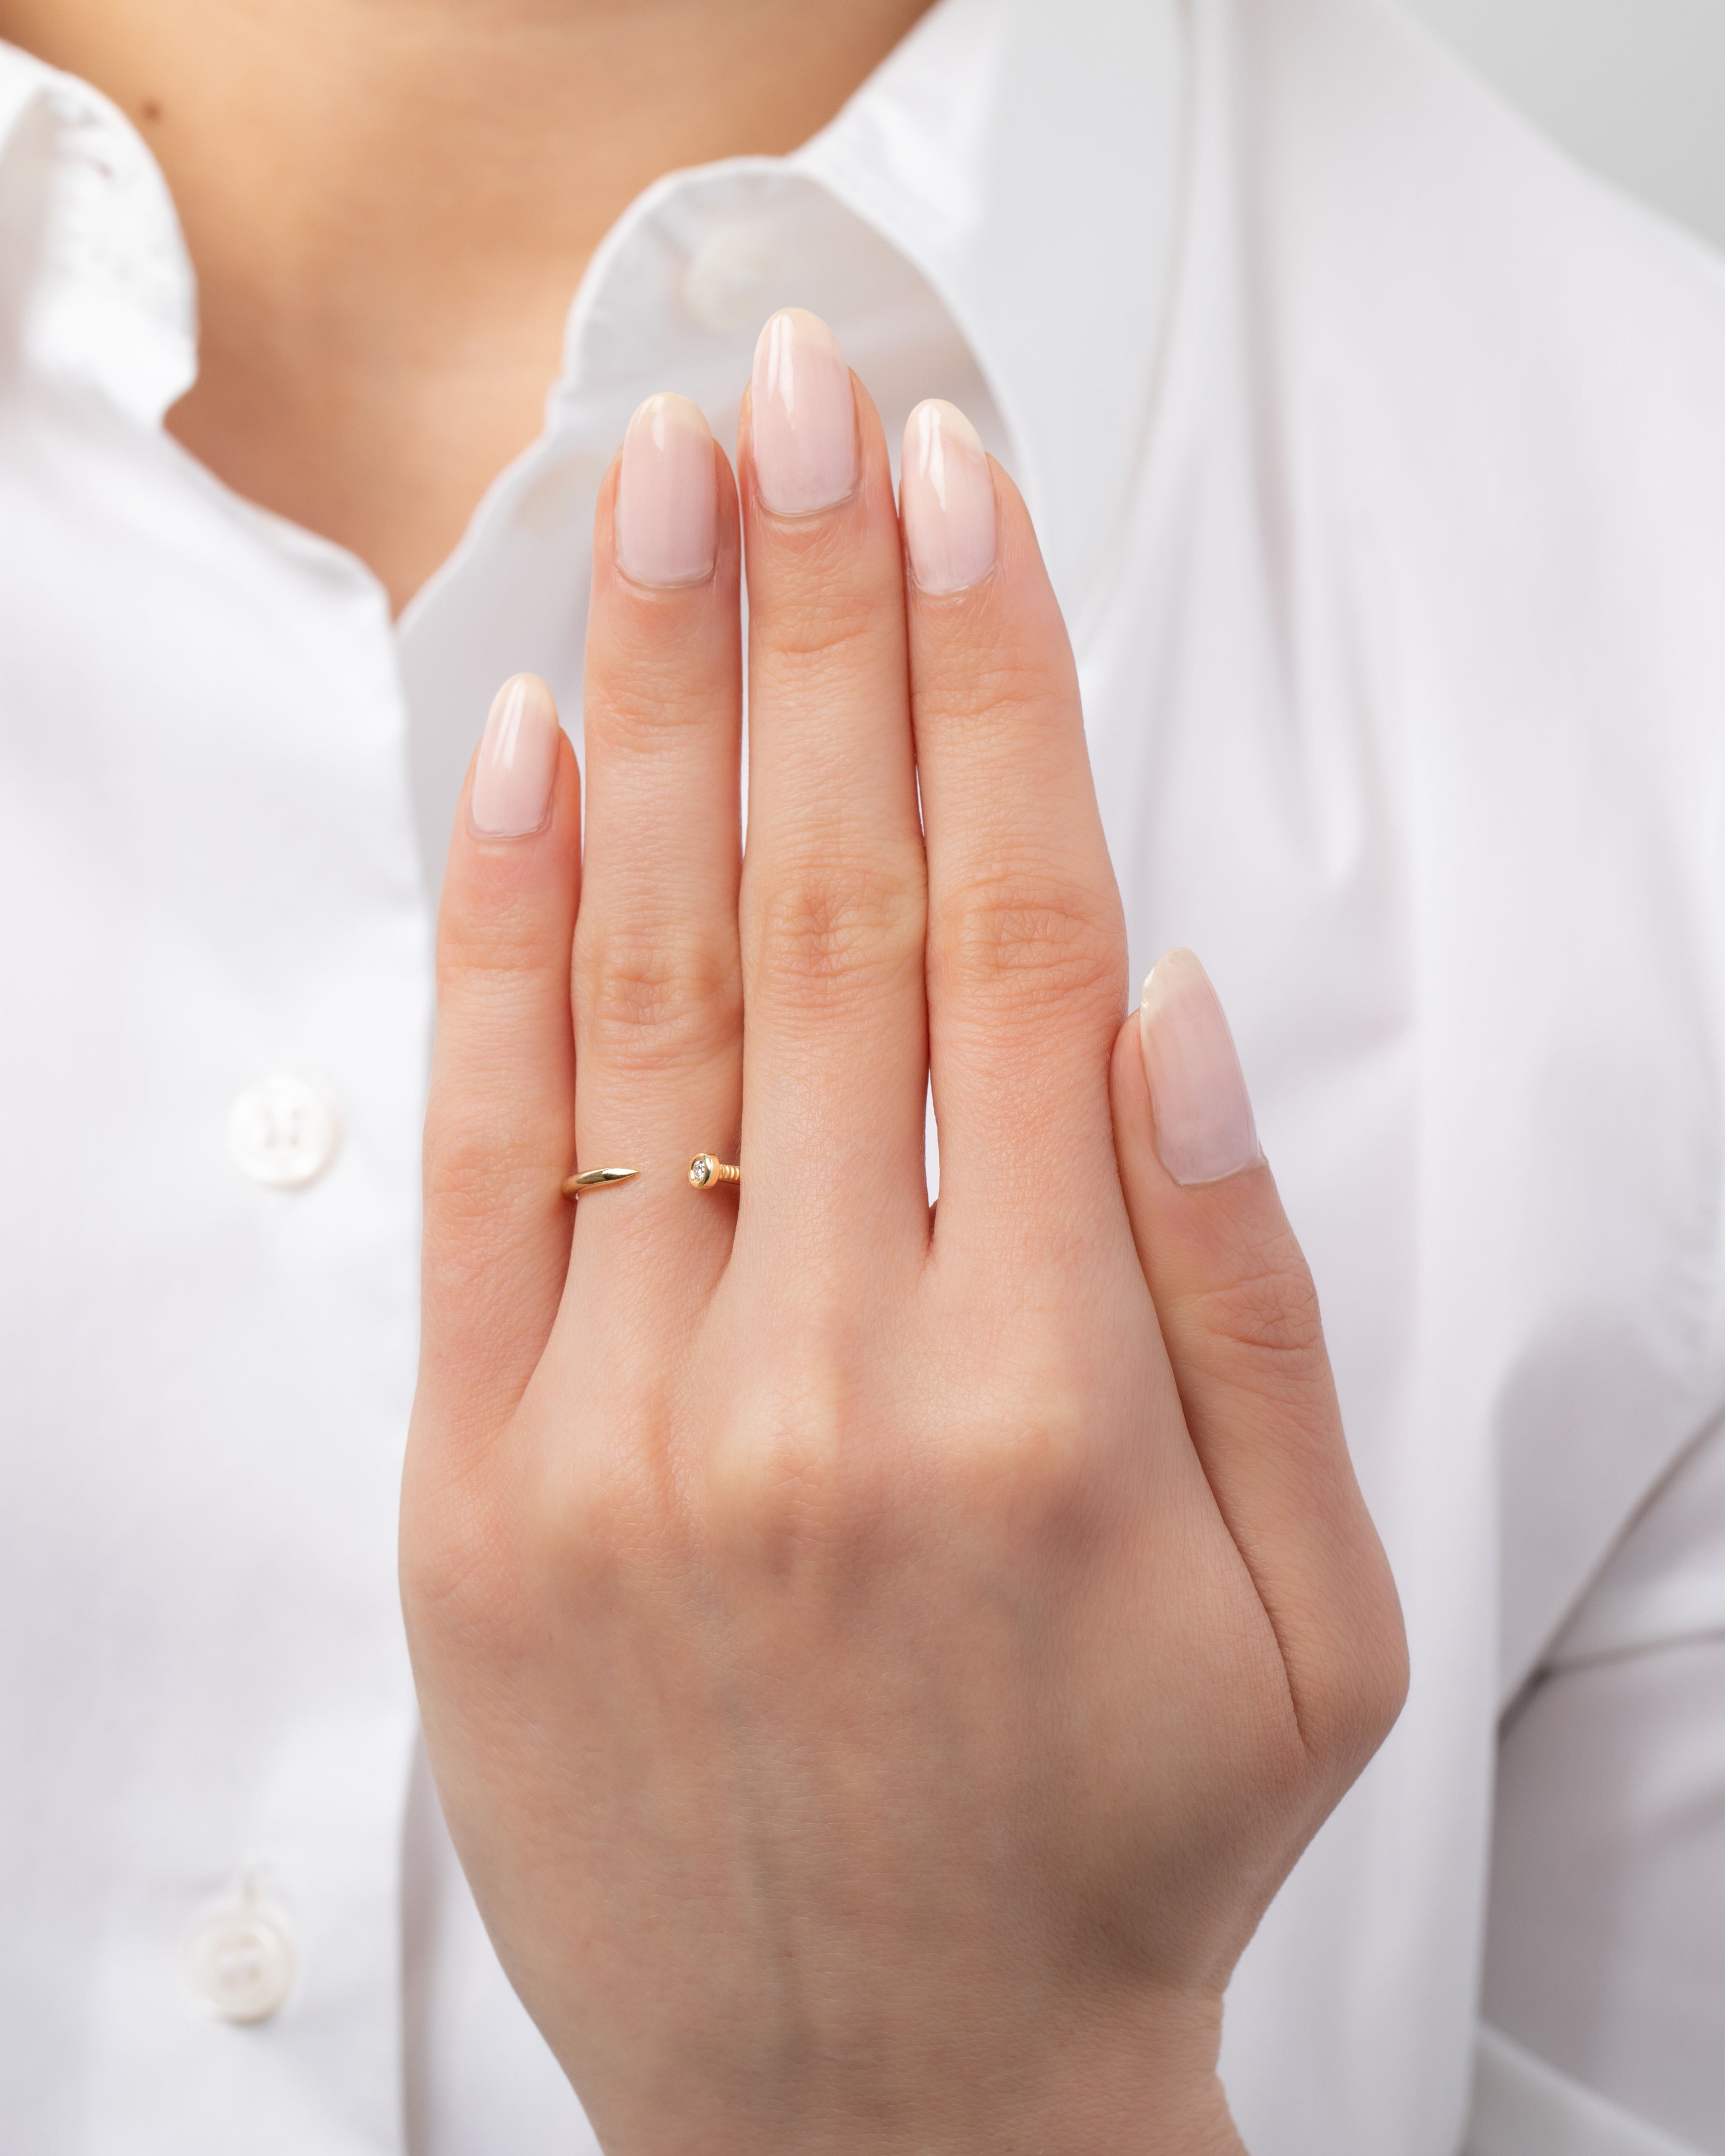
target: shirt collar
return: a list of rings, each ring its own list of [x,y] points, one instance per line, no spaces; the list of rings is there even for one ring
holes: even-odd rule
[[[1184,0],[939,0],[824,130],[787,159],[738,158],[665,177],[638,197],[595,253],[571,314],[563,376],[552,398],[550,431],[614,442],[645,387],[677,388],[700,402],[727,444],[755,332],[772,308],[794,301],[828,317],[881,406],[891,442],[906,396],[963,393],[950,346],[961,341],[1001,428],[998,448],[1026,492],[1060,595],[1076,624],[1111,548],[1141,468],[1171,294],[1184,186],[1187,86]],[[710,274],[737,276],[737,318],[708,305]]]
[[[608,310],[604,266],[653,219],[670,224],[693,182],[712,192],[770,187],[796,218],[816,192],[846,211],[910,264],[955,324],[989,388],[1068,613],[1077,612],[1109,552],[1141,461],[1172,282],[1184,161],[1184,0],[938,0],[829,126],[788,160],[745,159],[660,181],[633,206],[596,255],[572,311],[565,375],[550,400],[553,427],[576,382],[608,375],[619,385],[617,431],[641,384],[642,351]],[[130,121],[99,92],[14,49],[0,44],[0,241],[13,266],[8,303],[29,360],[57,375],[83,380],[141,419],[156,422],[195,377],[196,290],[173,206],[158,167]],[[737,339],[711,355],[737,383]],[[45,275],[19,275],[16,265],[33,250]],[[853,249],[845,275],[867,275]]]
[[[1184,176],[1187,95],[1184,6],[1173,0],[940,0],[828,127],[792,160],[899,248],[944,300],[975,355],[1010,436],[1016,468],[1070,613],[1082,602],[1109,553],[1141,464],[1173,285]]]
[[[195,283],[171,195],[152,155],[125,116],[92,86],[0,43],[0,300],[16,351],[29,370],[97,393],[145,424],[155,424],[196,377],[197,321]]]

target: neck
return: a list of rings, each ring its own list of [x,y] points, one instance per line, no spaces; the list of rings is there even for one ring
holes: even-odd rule
[[[737,154],[784,154],[822,126],[925,8],[925,0],[0,0],[0,35],[93,82],[133,118],[157,154],[173,192],[200,285],[200,378],[169,419],[182,440],[239,490],[354,549],[377,571],[398,608],[449,551],[485,485],[536,433],[570,300],[592,250],[627,203],[660,172]]]

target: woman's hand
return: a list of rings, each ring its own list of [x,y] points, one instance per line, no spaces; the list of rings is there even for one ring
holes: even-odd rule
[[[442,906],[439,1040],[426,1154],[425,1342],[403,1503],[403,1591],[429,1741],[449,1825],[505,1965],[616,2156],[1233,2148],[1214,2071],[1223,1988],[1278,1882],[1394,1719],[1405,1678],[1395,1594],[1348,1466],[1309,1278],[1260,1158],[1224,1020],[1195,961],[1168,960],[1123,1028],[1125,936],[1092,791],[1069,645],[1019,495],[949,407],[914,414],[906,449],[904,552],[879,421],[820,323],[793,313],[764,332],[741,437],[742,498],[694,408],[660,398],[639,414],[598,510],[585,709],[588,793],[583,866],[578,770],[541,685],[523,680],[500,696],[459,819]],[[750,781],[747,859],[739,850],[739,521],[747,541]],[[569,1207],[557,1188],[575,1163],[640,1172]],[[932,1067],[942,1156],[937,1219],[923,1178],[925,1086]],[[742,1163],[741,1190],[690,1184],[700,1152]]]

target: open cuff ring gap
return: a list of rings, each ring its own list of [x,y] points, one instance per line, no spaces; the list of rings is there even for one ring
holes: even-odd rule
[[[596,1191],[635,1178],[642,1171],[634,1167],[596,1168],[572,1174],[560,1185],[561,1195],[575,1201]],[[696,1155],[690,1166],[688,1180],[697,1189],[707,1189],[721,1184],[741,1185],[741,1166],[722,1163],[709,1152]]]

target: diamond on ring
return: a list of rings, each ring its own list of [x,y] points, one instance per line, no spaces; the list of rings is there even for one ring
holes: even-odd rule
[[[741,1182],[741,1167],[721,1162],[711,1153],[702,1153],[695,1157],[689,1169],[689,1181],[696,1189],[705,1189],[724,1184],[739,1186]]]

